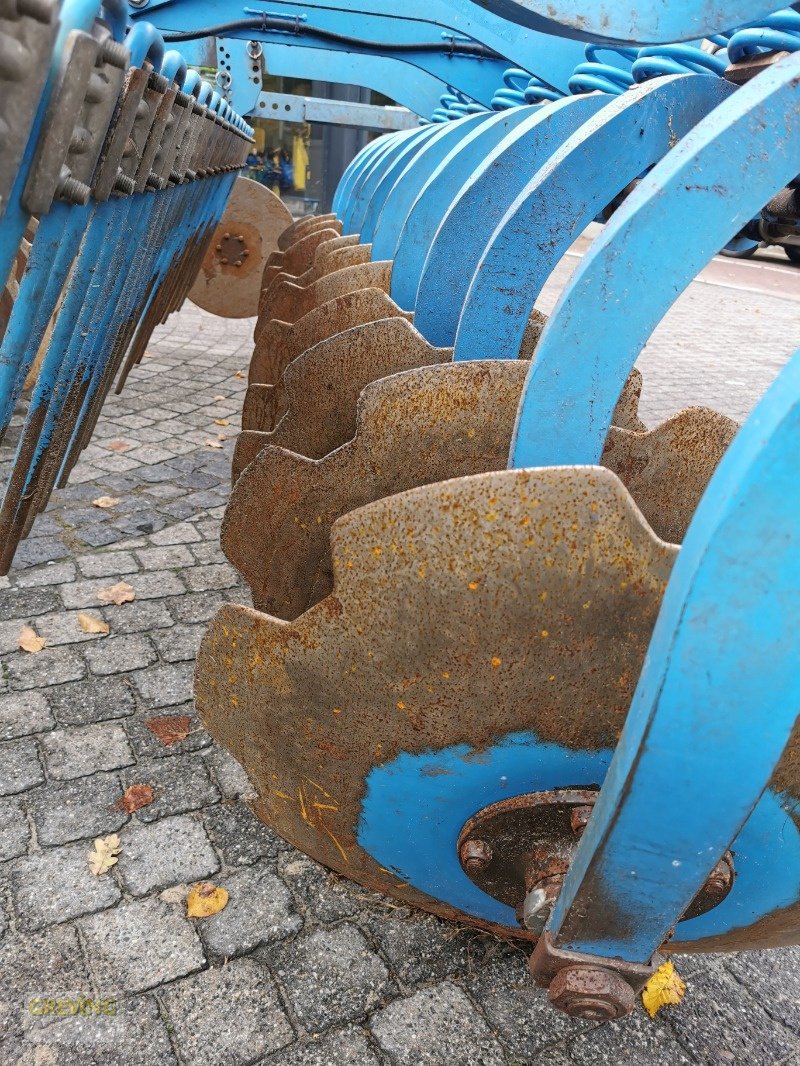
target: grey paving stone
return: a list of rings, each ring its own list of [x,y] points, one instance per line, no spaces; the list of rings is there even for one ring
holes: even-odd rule
[[[182,523],[165,528],[151,536],[151,542],[156,545],[188,544],[200,540],[200,535],[192,524],[188,523]]]
[[[352,1026],[338,1030],[330,1031],[321,1037],[312,1037],[267,1058],[266,1062],[273,1066],[329,1066],[378,1066],[380,1061],[370,1045],[366,1035],[361,1029]]]
[[[136,896],[142,896],[156,889],[163,889],[182,882],[195,882],[211,877],[219,868],[219,861],[212,848],[201,822],[188,815],[178,815],[144,825],[133,825],[125,832],[123,849],[117,868],[127,891]]]
[[[56,614],[40,616],[36,623],[36,631],[47,640],[47,647],[55,647],[63,645],[89,643],[96,642],[104,639],[101,635],[86,633],[81,627],[78,616],[82,612],[76,611],[62,611]],[[90,610],[89,615],[97,620],[101,617],[97,610]]]
[[[166,1026],[160,1016],[158,1006],[151,995],[122,1000],[100,999],[87,995],[81,1013],[56,1021],[42,1029],[29,1031],[22,1043],[17,1066],[102,1066],[169,1066],[178,1063],[171,1047]],[[105,1013],[95,1013],[97,1003]]]
[[[185,1060],[196,1066],[243,1066],[292,1043],[295,1034],[281,1006],[277,992],[266,969],[250,959],[239,959],[221,967],[215,967],[177,982],[165,989],[162,998],[180,1051]]]
[[[12,587],[0,591],[0,621],[5,621],[11,619],[29,619],[39,615],[56,611],[63,608],[63,604],[57,590],[51,587],[44,587],[33,589],[26,587]]]
[[[495,940],[470,929],[395,905],[387,906],[384,897],[376,896],[376,904],[370,911],[364,903],[365,889],[340,879],[338,889],[345,892],[355,901],[362,913],[362,926],[367,928],[396,975],[407,985],[430,980],[439,980],[459,972],[473,973],[480,967],[487,952],[495,952],[498,946]],[[320,914],[320,906],[312,895],[309,902],[315,913]]]
[[[184,703],[192,697],[194,663],[183,663],[158,666],[132,674],[131,679],[140,696],[146,705],[152,708],[170,707]]]
[[[149,599],[159,599],[169,596],[180,596],[185,590],[185,586],[179,575],[169,570],[158,570],[140,574],[137,578],[135,587],[138,599],[144,600]]]
[[[501,1047],[464,992],[448,981],[435,986],[418,991],[408,998],[396,1000],[376,1013],[370,1021],[370,1029],[381,1047],[398,1065],[415,1064],[479,1063],[483,1066],[501,1066],[505,1060]]]
[[[220,544],[213,541],[202,541],[204,542],[192,545],[191,549],[197,563],[201,564],[220,563],[224,558]]]
[[[250,865],[262,859],[275,859],[281,851],[289,850],[290,846],[279,837],[242,803],[233,803],[229,801],[210,808],[205,815],[205,822],[212,838],[226,865],[232,867]]]
[[[137,554],[142,564],[149,569],[167,570],[178,569],[193,565],[193,557],[191,552],[184,544],[153,546],[138,550]]]
[[[175,625],[172,629],[152,635],[160,657],[167,663],[194,662],[207,626],[199,624],[194,626],[182,625]]]
[[[54,848],[15,860],[11,870],[11,891],[19,928],[27,930],[36,930],[48,925],[60,923],[110,907],[120,899],[120,891],[110,874],[98,876],[91,875],[87,859],[91,847],[83,843]]]
[[[17,550],[14,561],[16,567],[33,566],[49,561],[62,559],[70,557],[72,553],[70,548],[60,536],[48,536],[38,537],[34,536],[23,542]]]
[[[41,652],[34,654],[20,653],[8,657],[7,664],[11,687],[20,690],[47,687],[81,679],[86,675],[86,665],[79,652],[73,648],[67,647],[44,648]]]
[[[179,910],[156,898],[124,902],[116,908],[81,921],[80,928],[86,945],[88,962],[96,984],[107,996],[146,991],[166,982],[195,972],[206,964],[201,944],[192,925]]]
[[[28,738],[0,743],[0,796],[14,795],[34,787],[44,781],[44,774],[40,762],[36,743]]]
[[[687,982],[687,993],[679,1008],[665,1008],[659,1015],[672,1029],[683,1046],[697,1062],[716,1066],[723,1061],[740,1066],[762,1066],[766,1063],[778,1063],[793,1055],[800,1055],[800,1044],[787,1030],[768,1024],[766,1014],[741,986],[721,970],[714,969],[702,972]]]
[[[136,601],[117,606],[113,605],[103,609],[103,617],[113,629],[114,634],[146,633],[154,635],[153,631],[168,628],[174,626],[174,620],[167,607],[167,601],[155,600]]]
[[[10,1036],[39,1025],[36,1015],[31,1013],[31,1001],[43,998],[55,999],[74,998],[90,992],[90,983],[75,929],[69,926],[56,926],[42,932],[10,935],[0,945],[0,1051]]]
[[[42,752],[49,776],[56,780],[66,780],[86,776],[101,770],[109,771],[131,765],[134,760],[124,728],[117,722],[103,722],[82,726],[58,729],[41,737]]]
[[[56,724],[47,701],[42,694],[28,691],[24,693],[15,693],[0,697],[0,740],[12,739],[51,729]]]
[[[378,1007],[391,994],[392,984],[388,971],[379,957],[369,946],[362,933],[354,925],[344,924],[331,929],[321,928],[269,953],[276,973],[283,984],[293,1009],[301,1025],[310,1032],[318,1032],[337,1024],[358,1019]]]
[[[166,815],[173,815],[199,809],[217,802],[220,796],[201,757],[194,755],[178,755],[173,758],[143,761],[126,771],[124,777],[125,787],[135,784],[149,784],[154,790],[154,801],[137,812],[137,819],[146,822],[154,821]]]
[[[140,634],[122,636],[109,636],[96,644],[85,649],[86,659],[94,676],[102,676],[140,670],[158,661],[154,647],[148,638]]]
[[[211,745],[211,738],[201,726],[194,710],[192,703],[176,706],[162,708],[151,708],[146,713],[127,720],[126,727],[131,744],[138,758],[167,758],[177,755],[201,750]],[[152,717],[185,716],[190,719],[189,733],[185,739],[167,746],[163,745],[144,723]]]
[[[51,562],[42,567],[28,570],[15,574],[15,586],[22,588],[28,588],[44,586],[52,586],[75,580],[77,571],[75,563],[70,560]]]
[[[136,558],[128,551],[114,551],[112,552],[96,552],[78,557],[76,561],[81,573],[88,578],[120,578],[125,575],[129,575],[138,571],[139,567]]]
[[[108,546],[118,542],[124,538],[124,533],[110,525],[100,522],[84,526],[74,532],[73,536],[82,548],[96,548]]]
[[[688,1066],[691,1062],[673,1036],[656,1020],[651,1020],[640,1007],[635,1013],[619,1022],[595,1026],[567,1045],[571,1058],[577,1066],[611,1066],[624,1062],[629,1066]]]
[[[193,623],[209,621],[226,602],[225,598],[217,592],[188,594],[171,602],[170,607],[172,613],[178,622]]]
[[[15,798],[0,799],[0,863],[26,853],[30,837],[30,830],[22,802]]]
[[[115,807],[123,792],[116,774],[101,773],[60,784],[46,785],[28,794],[28,805],[36,828],[39,844],[45,846],[64,844],[72,841],[106,835],[120,829],[128,819],[128,815]]]
[[[202,566],[196,566],[186,572],[185,577],[188,587],[193,591],[206,591],[224,589],[235,585],[241,580],[235,570],[228,564],[219,563]]]
[[[351,893],[348,883],[309,858],[292,850],[280,857],[279,872],[294,893],[304,911],[314,913],[322,922],[332,922],[356,914],[360,905],[357,896]],[[358,894],[363,895],[364,890],[360,889]]]
[[[58,721],[63,725],[83,725],[127,716],[133,714],[135,709],[135,701],[131,687],[122,679],[104,677],[100,682],[89,676],[86,680],[58,686],[49,690],[47,694],[47,700]]]
[[[214,748],[206,756],[207,761],[222,793],[228,798],[248,797],[255,793],[243,767],[227,752],[218,748]]]
[[[526,1062],[540,1054],[544,1056],[547,1045],[578,1036],[592,1027],[590,1023],[570,1018],[550,1008],[545,992],[534,985],[528,970],[526,953],[514,947],[495,943],[493,956],[485,967],[467,968],[464,984],[474,1001],[479,1003],[496,1035],[501,1039],[513,1058]]]
[[[229,901],[224,909],[211,917],[198,922],[200,934],[210,955],[225,958],[248,953],[258,946],[284,940],[302,927],[302,919],[295,913],[288,889],[268,865],[252,867],[215,880],[229,891]]]
[[[726,960],[727,969],[742,983],[770,1015],[800,1035],[800,947],[792,947],[758,952],[744,952]]]

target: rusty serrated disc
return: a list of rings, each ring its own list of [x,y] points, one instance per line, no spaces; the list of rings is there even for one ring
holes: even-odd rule
[[[251,179],[238,177],[223,217],[210,244],[189,295],[191,302],[211,313],[226,318],[243,318],[257,315],[262,276],[267,257],[278,248],[278,238],[292,222],[292,216],[281,200],[271,190]]]

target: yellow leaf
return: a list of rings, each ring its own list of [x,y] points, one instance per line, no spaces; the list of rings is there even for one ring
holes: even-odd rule
[[[187,917],[194,918],[205,918],[220,912],[227,904],[230,895],[225,888],[208,883],[201,883],[194,886],[189,893],[187,899]]]
[[[87,855],[90,869],[95,876],[99,876],[107,872],[118,861],[117,857],[121,850],[120,840],[118,834],[112,834],[103,838],[97,838],[94,842],[94,850]]]
[[[121,499],[108,496],[102,496],[92,501],[93,506],[103,509],[108,509],[118,505]]]
[[[21,649],[29,653],[38,653],[46,646],[46,640],[38,635],[30,626],[24,625],[21,629],[18,642]]]
[[[244,378],[245,376],[244,372],[240,371],[236,371],[238,372],[235,372],[234,377],[240,379]]]
[[[96,596],[99,602],[118,605],[135,600],[136,593],[133,587],[126,582],[121,581],[114,585],[98,590]]]
[[[221,418],[219,419],[213,419],[215,425],[221,426],[225,427],[231,425],[228,419]]]
[[[208,439],[205,443],[207,447],[215,449],[221,449],[223,444],[219,442],[221,441]]]
[[[214,397],[214,401],[223,401],[228,397],[224,397],[226,396],[220,394]]]
[[[83,612],[79,612],[77,618],[80,628],[85,632],[89,634],[98,634],[107,635],[109,632],[109,625],[103,621]]]
[[[642,992],[642,1002],[650,1017],[654,1018],[659,1009],[666,1005],[675,1005],[680,1003],[686,991],[686,985],[675,970],[672,961],[667,961],[659,967],[646,984]]]

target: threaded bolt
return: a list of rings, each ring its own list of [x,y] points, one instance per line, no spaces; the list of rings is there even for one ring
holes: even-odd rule
[[[122,44],[110,38],[106,38],[101,45],[100,52],[102,58],[105,63],[120,69],[126,69],[130,60],[130,54],[127,48]]]
[[[128,195],[132,195],[135,190],[135,181],[121,171],[117,174],[113,187],[115,191]]]
[[[481,840],[466,840],[460,848],[460,860],[467,873],[474,874],[479,872],[487,867],[492,858],[492,850],[489,844]]]
[[[64,201],[83,206],[88,202],[91,192],[90,187],[72,176],[69,172],[64,172],[60,177],[56,186],[54,195]]]

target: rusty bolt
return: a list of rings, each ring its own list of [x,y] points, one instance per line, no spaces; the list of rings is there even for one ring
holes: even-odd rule
[[[549,986],[548,997],[552,1005],[570,1016],[596,1021],[609,1021],[625,1016],[633,1010],[635,1003],[635,995],[629,984],[617,973],[612,970],[599,967],[577,966],[559,970]]]
[[[231,233],[227,232],[225,233],[224,234],[224,239],[226,240],[230,239],[230,234]]]
[[[233,265],[238,268],[242,266],[242,261],[240,260],[236,260]]]
[[[582,833],[586,827],[592,815],[593,806],[589,805],[574,807],[571,812],[570,822],[572,831],[577,835]]]
[[[250,253],[249,249],[245,249],[241,252],[243,257],[248,257]]]
[[[732,860],[727,852],[710,873],[705,886],[705,891],[712,897],[724,898],[731,887],[734,875]]]
[[[215,250],[218,252],[222,251],[222,244],[218,243]]]
[[[244,243],[244,236],[242,235],[238,235],[237,237],[237,241],[241,243]]]
[[[227,257],[223,257],[221,260],[221,263],[224,264],[228,264],[228,259]]]
[[[492,858],[492,850],[488,843],[481,840],[467,840],[462,845],[460,851],[460,860],[467,873],[473,874],[481,871],[488,865]]]

